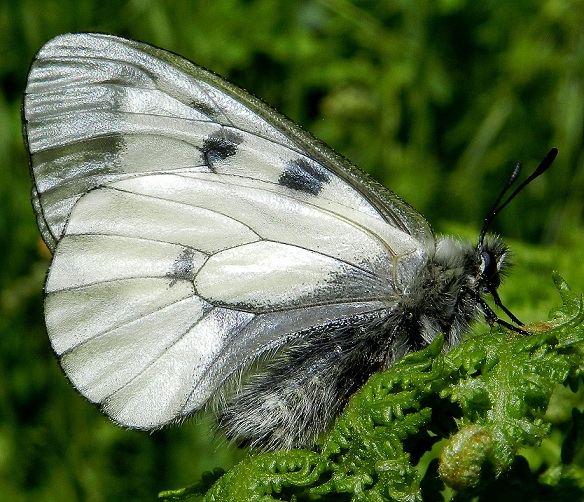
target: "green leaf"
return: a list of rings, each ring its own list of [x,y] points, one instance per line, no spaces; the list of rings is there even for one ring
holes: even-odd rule
[[[182,500],[191,497],[191,496],[204,495],[225,472],[223,468],[216,468],[211,472],[204,472],[201,477],[201,480],[186,487],[173,490],[167,490],[159,493],[158,497],[167,500]]]
[[[568,487],[571,498],[577,490],[584,497],[584,421],[578,411],[573,414],[573,426],[564,444],[562,458],[570,467],[538,480],[525,460],[517,454],[520,448],[539,445],[552,426],[545,415],[554,387],[581,379],[584,345],[584,312],[581,296],[574,294],[556,273],[554,280],[564,303],[552,311],[550,321],[524,327],[532,334],[527,336],[497,328],[488,333],[471,336],[446,355],[443,351],[443,337],[438,337],[429,347],[405,357],[383,373],[375,374],[351,399],[331,430],[312,451],[300,450],[272,452],[250,456],[220,478],[205,495],[204,501],[338,500],[410,502],[426,500],[443,500],[444,483],[459,492],[477,496],[479,500],[491,500],[497,485],[509,495],[530,489],[535,493],[551,493],[552,485]],[[428,459],[429,452],[440,439],[444,443],[438,466]]]

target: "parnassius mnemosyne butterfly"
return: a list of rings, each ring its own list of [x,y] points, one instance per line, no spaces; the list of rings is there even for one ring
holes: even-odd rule
[[[45,287],[45,312],[48,337],[64,371],[77,390],[123,427],[151,430],[180,421],[212,402],[218,403],[219,424],[235,441],[267,449],[306,446],[339,414],[349,396],[372,374],[444,333],[448,344],[455,344],[481,312],[488,320],[500,322],[482,297],[489,293],[500,307],[496,291],[508,252],[499,238],[484,236],[492,218],[515,194],[501,203],[503,192],[486,221],[477,245],[434,235],[427,221],[413,208],[283,116],[238,87],[176,55],[142,43],[102,34],[67,34],[48,41],[33,61],[24,98],[24,124],[33,180],[33,203],[40,231],[53,256]],[[555,156],[553,149],[530,179],[547,168]]]

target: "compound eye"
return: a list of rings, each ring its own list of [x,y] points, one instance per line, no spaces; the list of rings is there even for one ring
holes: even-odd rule
[[[482,274],[484,278],[485,278],[489,285],[496,287],[500,284],[498,265],[496,260],[492,253],[485,251],[482,254]]]
[[[482,272],[484,275],[486,271],[489,267],[491,262],[491,256],[489,252],[483,251],[481,256],[482,260]]]

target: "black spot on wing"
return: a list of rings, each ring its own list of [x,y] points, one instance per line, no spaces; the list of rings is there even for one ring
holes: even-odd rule
[[[278,181],[281,185],[292,189],[306,192],[313,195],[317,195],[322,189],[324,184],[329,182],[330,176],[328,172],[318,164],[309,161],[303,158],[299,158],[288,162]]]
[[[223,129],[210,135],[204,141],[201,150],[205,164],[213,171],[218,163],[219,163],[227,158],[236,154],[238,147],[243,142],[243,137],[239,134],[229,129]]]
[[[172,279],[170,286],[173,286],[178,280],[194,281],[195,269],[193,265],[194,253],[192,249],[188,248],[184,248],[184,249],[180,256],[176,259],[168,273],[167,272],[166,277]]]

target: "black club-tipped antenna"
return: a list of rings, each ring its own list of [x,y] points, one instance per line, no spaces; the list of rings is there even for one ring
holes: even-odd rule
[[[488,212],[483,224],[478,243],[478,250],[482,253],[485,236],[494,219],[501,211],[505,207],[519,194],[524,187],[543,173],[551,166],[556,157],[558,152],[556,148],[552,148],[531,175],[524,181],[502,202],[504,197],[518,178],[521,172],[522,165],[521,161],[517,163],[509,179],[501,191],[492,207]],[[489,324],[497,323],[503,326],[523,334],[530,334],[519,326],[525,325],[511,312],[503,305],[497,293],[495,286],[487,282],[488,289],[493,298],[496,305],[503,310],[518,327],[500,319],[496,315],[480,295],[475,292],[474,295],[482,309]]]
[[[556,157],[558,152],[557,148],[552,148],[531,175],[518,186],[510,196],[501,204],[501,200],[519,177],[522,167],[522,163],[518,161],[508,181],[501,191],[494,204],[488,212],[483,224],[478,243],[478,248],[482,250],[484,238],[495,217],[520,193],[523,188],[546,171],[552,164]]]

